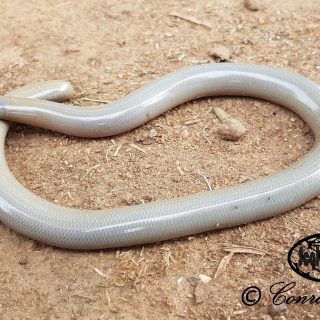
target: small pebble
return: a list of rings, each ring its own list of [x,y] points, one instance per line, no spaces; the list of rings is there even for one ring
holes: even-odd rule
[[[181,278],[178,278],[177,283],[179,284],[183,282],[184,278],[183,277],[179,277]]]
[[[281,263],[276,266],[276,271],[282,273],[285,271],[285,267],[284,264]]]
[[[230,60],[231,56],[231,53],[229,49],[223,45],[221,44],[214,44],[214,45],[209,52],[209,56],[213,58],[214,61],[218,62],[222,62]]]
[[[219,127],[217,132],[219,135],[223,140],[236,141],[240,139],[247,130],[241,122],[235,119],[232,118],[225,120]]]
[[[260,8],[259,2],[256,0],[244,0],[244,7],[249,10],[252,11],[258,11]]]
[[[182,180],[181,176],[173,176],[172,178],[171,176],[171,181],[176,182],[178,183],[182,181]]]
[[[194,294],[195,304],[199,304],[204,302],[206,300],[207,296],[207,292],[206,285],[204,283],[200,282],[196,285],[194,292]]]
[[[183,138],[187,138],[190,134],[189,131],[185,129],[185,131],[184,129],[181,133],[181,135]]]
[[[203,283],[209,283],[212,279],[211,277],[203,274],[201,274],[200,273],[199,278]]]
[[[156,130],[155,129],[151,129],[149,132],[148,136],[151,138],[155,138],[158,134]]]
[[[21,265],[27,265],[28,264],[28,260],[25,258],[24,258],[20,260],[19,263]]]
[[[177,284],[179,288],[181,288],[185,286],[185,278],[183,277],[181,277],[177,279]]]
[[[263,165],[262,168],[264,174],[266,175],[270,175],[274,173],[276,171],[268,165]]]
[[[129,205],[131,205],[135,203],[135,202],[134,198],[132,194],[128,192],[126,192],[121,196],[123,197],[121,197],[123,201]]]
[[[278,316],[282,313],[286,311],[287,307],[287,305],[285,304],[276,305],[272,304],[269,308],[268,311],[269,315],[273,316],[271,317]]]
[[[260,316],[260,320],[273,320],[271,316],[267,314],[263,314]]]

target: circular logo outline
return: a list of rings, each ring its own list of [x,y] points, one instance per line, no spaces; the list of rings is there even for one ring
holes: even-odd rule
[[[242,296],[242,302],[247,306],[252,306],[256,304],[260,301],[262,295],[261,290],[259,287],[255,286],[249,286],[243,291]],[[258,294],[258,296],[253,298],[249,298],[251,297],[249,296],[253,294]]]
[[[316,238],[320,240],[320,233],[316,233],[316,234],[311,235],[303,238],[298,241],[292,246],[288,252],[287,259],[289,265],[293,271],[302,277],[308,280],[314,281],[316,282],[320,282],[320,278],[315,278],[306,273],[302,272],[298,267],[294,265],[293,261],[291,259],[293,253],[296,248],[300,248],[298,247],[304,242],[311,239]]]

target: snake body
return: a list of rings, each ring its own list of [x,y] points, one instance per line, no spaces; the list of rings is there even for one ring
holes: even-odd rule
[[[316,142],[313,148],[303,159],[287,169],[273,175],[228,188],[212,191],[203,192],[179,198],[107,210],[93,210],[89,211],[62,207],[42,199],[26,189],[18,182],[8,168],[4,153],[5,140],[9,125],[6,121],[0,121],[0,141],[1,145],[0,158],[0,220],[17,232],[33,239],[58,247],[77,249],[96,249],[127,246],[154,242],[246,223],[273,216],[298,206],[320,194],[320,89],[317,84],[306,78],[297,74],[278,69],[259,65],[230,63],[232,64],[209,64],[182,69],[165,76],[121,99],[106,106],[79,108],[45,100],[63,101],[68,99],[74,94],[70,83],[55,81],[22,88],[0,98],[0,119],[46,128],[67,134],[84,137],[100,137],[118,134],[132,129],[176,106],[190,100],[207,96],[218,96],[225,95],[253,97],[270,101],[290,109],[302,117],[313,130]]]

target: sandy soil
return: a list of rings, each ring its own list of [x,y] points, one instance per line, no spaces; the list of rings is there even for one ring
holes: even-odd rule
[[[297,239],[320,231],[318,213],[320,202],[318,198],[292,211],[269,220],[238,227],[140,247],[94,252],[77,252],[53,248],[22,237],[0,224],[0,319],[275,319],[319,319],[319,307],[315,305],[288,305],[286,309],[275,310],[270,300],[269,286],[277,281],[297,281],[292,294],[320,294],[320,286],[293,273],[287,262],[287,252]],[[29,83],[52,79],[70,80],[78,91],[73,103],[88,105],[84,98],[112,101],[162,75],[179,68],[212,60],[208,53],[217,41],[232,51],[232,61],[261,63],[296,71],[320,83],[320,1],[305,0],[264,1],[257,13],[245,9],[241,0],[197,1],[119,1],[3,0],[0,4],[0,93],[4,94],[10,90]],[[214,189],[233,185],[278,171],[301,159],[312,146],[313,136],[307,126],[293,113],[270,103],[244,98],[217,98],[191,102],[175,109],[131,132],[110,138],[92,140],[82,139],[20,125],[12,125],[7,141],[6,155],[10,167],[20,182],[39,196],[61,205],[86,209],[109,208],[176,197],[208,189],[201,173],[206,176]],[[213,106],[219,106],[244,123],[248,130],[247,134],[237,142],[222,141],[216,133],[219,123],[210,111]],[[200,273],[213,278],[222,258],[228,254],[223,247],[236,245],[256,248],[268,253],[263,255],[240,253],[234,255],[220,276],[206,284],[196,280]],[[240,302],[243,289],[254,284],[262,288],[263,298],[255,307],[246,307]],[[171,16],[172,11],[196,18],[212,25],[211,29]],[[147,136],[153,128],[158,135],[152,139]],[[145,152],[131,147],[135,144]]]

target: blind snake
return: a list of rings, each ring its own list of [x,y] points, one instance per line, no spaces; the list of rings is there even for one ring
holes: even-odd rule
[[[320,89],[317,84],[300,75],[271,67],[249,64],[228,63],[200,65],[179,70],[159,79],[123,98],[106,106],[80,108],[43,100],[65,101],[73,95],[73,89],[68,82],[56,81],[20,88],[0,98],[0,119],[22,123],[83,137],[100,137],[118,134],[132,129],[176,106],[193,99],[209,96],[246,96],[267,100],[290,109],[302,117],[314,132],[316,142],[311,151],[301,160],[290,167],[273,175],[228,188],[194,194],[184,197],[138,205],[107,210],[93,210],[89,211],[62,207],[42,199],[26,189],[18,182],[8,168],[4,153],[5,140],[9,125],[7,121],[0,121],[0,139],[1,143],[0,162],[0,220],[17,232],[33,239],[58,247],[78,249],[95,249],[128,246],[154,242],[247,223],[276,215],[298,206],[320,194]]]

